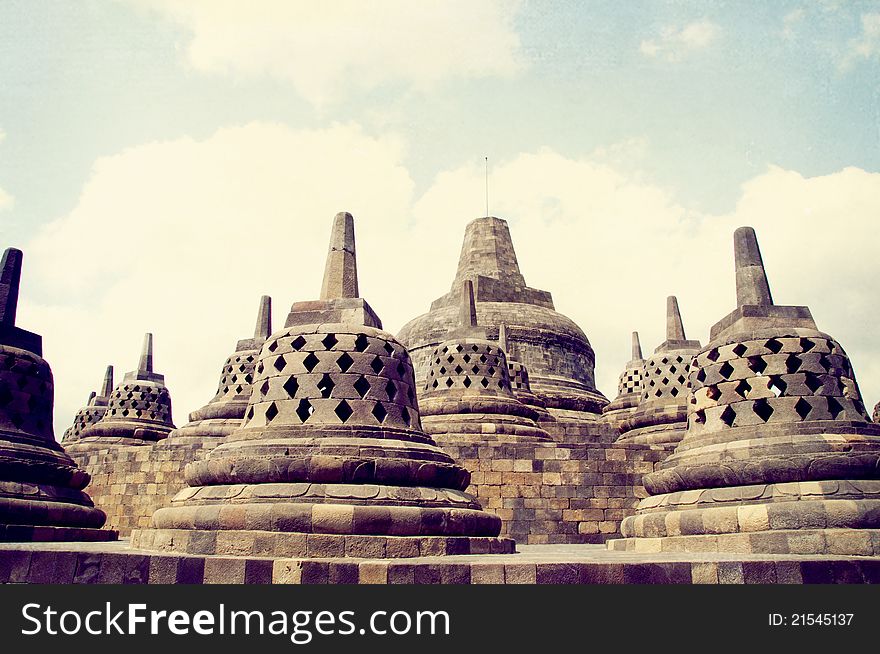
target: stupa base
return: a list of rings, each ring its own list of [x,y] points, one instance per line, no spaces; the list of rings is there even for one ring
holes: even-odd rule
[[[302,533],[247,530],[146,529],[134,531],[131,537],[131,548],[186,554],[239,556],[314,558],[368,558],[373,559],[480,554],[511,554],[515,552],[515,541],[504,537],[442,536],[382,536]]]
[[[0,524],[0,542],[12,543],[20,542],[104,542],[117,540],[119,533],[113,530],[83,527],[67,527],[36,525]]]

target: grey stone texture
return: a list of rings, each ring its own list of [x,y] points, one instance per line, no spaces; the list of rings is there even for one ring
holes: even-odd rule
[[[90,476],[78,467],[54,438],[53,423],[54,384],[50,366],[42,357],[41,337],[16,326],[15,321],[23,256],[20,250],[6,249],[0,264],[0,541],[110,540],[116,538],[116,532],[101,529],[105,521],[105,514],[95,507],[84,489]]]
[[[184,474],[189,485],[152,516],[152,528],[132,532],[132,546],[182,553],[314,557],[411,556],[513,551],[514,542],[498,536],[502,523],[497,516],[482,511],[478,502],[464,491],[471,476],[422,431],[412,363],[406,348],[377,326],[378,318],[361,298],[328,297],[319,301],[293,304],[284,329],[272,335],[262,346],[255,370],[252,395],[242,425],[202,459],[189,464]],[[354,224],[349,214],[339,214],[334,222],[324,284],[329,293],[344,294],[356,281],[356,268],[340,265],[338,243],[346,244],[345,253],[354,254]],[[348,322],[338,322],[341,307]]]
[[[429,371],[433,351],[447,339],[458,323],[459,295],[464,281],[471,281],[474,287],[476,317],[479,324],[485,326],[488,340],[498,341],[500,324],[505,324],[510,347],[515,347],[519,361],[529,369],[532,390],[546,405],[551,412],[567,420],[595,421],[607,400],[595,387],[595,354],[584,332],[571,320],[555,311],[550,293],[528,287],[520,270],[506,221],[493,217],[475,219],[467,226],[456,275],[450,292],[432,303],[430,311],[410,321],[400,331],[398,337],[411,353],[416,369],[416,382],[423,385]]]
[[[615,399],[603,408],[603,420],[620,428],[623,421],[633,414],[642,398],[643,393],[642,380],[645,362],[643,358],[638,332],[632,332],[632,354],[619,378],[618,389],[618,394]]]
[[[168,436],[169,445],[180,445],[196,440],[205,440],[205,445],[215,445],[242,424],[251,394],[257,359],[262,346],[271,334],[271,297],[262,295],[253,337],[239,340],[234,351],[224,362],[216,394],[209,403],[197,410],[190,413],[188,423],[170,432]]]
[[[620,422],[620,441],[638,443],[678,443],[684,435],[687,425],[687,404],[690,393],[689,374],[693,355],[701,348],[699,341],[687,339],[676,296],[669,296],[667,300],[667,320],[666,339],[643,364],[641,379],[641,398],[634,411]]]
[[[113,388],[113,378],[114,370],[112,365],[108,365],[106,369],[103,383],[100,393],[92,391],[85,406],[78,410],[74,417],[73,424],[65,431],[61,443],[67,447],[80,438],[83,430],[103,418],[106,413]]]
[[[145,334],[138,369],[125,374],[122,382],[111,393],[106,412],[99,421],[83,429],[79,439],[69,445],[70,452],[79,452],[94,448],[100,449],[107,445],[146,445],[165,438],[175,427],[172,420],[172,410],[170,394],[164,382],[164,376],[153,371],[153,334]]]
[[[626,540],[613,546],[620,549],[705,550],[774,553],[877,555],[876,536],[880,531],[880,428],[868,418],[848,356],[837,342],[817,329],[807,307],[781,307],[773,305],[754,230],[742,227],[734,233],[738,308],[711,329],[712,340],[694,357],[689,376],[692,391],[688,404],[688,430],[674,453],[643,481],[650,496],[639,503],[638,515],[625,519],[621,528]]]

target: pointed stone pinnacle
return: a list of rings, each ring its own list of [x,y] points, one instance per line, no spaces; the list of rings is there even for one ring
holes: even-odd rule
[[[272,329],[271,314],[271,297],[265,295],[261,297],[257,320],[254,333],[254,340],[267,340],[271,334]]]
[[[334,218],[331,236],[320,299],[325,300],[344,298],[359,298],[355,245],[354,222],[352,215],[346,212],[339,212]]]
[[[463,282],[459,317],[459,323],[461,327],[477,327],[477,317],[475,304],[473,284],[471,280],[466,280]]]
[[[499,326],[499,331],[498,342],[499,346],[505,353],[509,353],[509,349],[507,331],[506,324],[502,322]]]
[[[9,248],[4,252],[0,269],[0,324],[14,326],[15,322],[19,292],[23,253],[19,249]]]
[[[739,227],[734,234],[734,246],[736,277],[737,307],[748,305],[772,306],[773,302],[756,235],[754,229],[750,227]]]
[[[114,385],[114,368],[112,365],[108,365],[105,372],[104,379],[100,395],[103,397],[108,397],[111,395]]]
[[[138,367],[138,371],[153,372],[153,337],[152,333],[146,333],[144,338],[142,351]]]
[[[632,361],[642,360],[643,356],[638,332],[634,331],[632,334]]]
[[[666,337],[667,341],[682,341],[686,340],[685,333],[676,296],[669,296],[667,299],[667,320]]]
[[[88,399],[86,403],[87,406],[91,405],[96,396],[97,395],[95,391],[91,391],[89,395]]]

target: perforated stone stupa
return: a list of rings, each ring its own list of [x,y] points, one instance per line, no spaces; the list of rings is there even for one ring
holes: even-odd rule
[[[687,426],[687,413],[690,390],[689,372],[692,358],[701,347],[699,341],[687,340],[676,296],[669,296],[667,300],[667,320],[666,339],[643,364],[641,399],[634,412],[621,423],[621,442],[648,444],[675,444],[682,439]]]
[[[77,452],[96,447],[104,447],[108,445],[141,445],[150,444],[167,437],[174,428],[170,394],[164,382],[164,376],[153,371],[153,334],[147,333],[144,339],[142,351],[137,370],[126,373],[122,382],[111,393],[107,409],[102,419],[82,431],[79,440],[70,445],[70,451]]]
[[[243,421],[251,394],[255,368],[260,349],[271,333],[271,297],[262,295],[253,337],[239,340],[235,350],[224,362],[216,394],[208,404],[189,414],[189,423],[170,432],[166,445],[171,446],[198,440],[218,441],[239,427]]]
[[[552,440],[547,432],[537,425],[538,412],[517,399],[513,394],[505,348],[486,339],[486,330],[478,327],[472,282],[466,279],[461,286],[459,327],[451,339],[440,344],[432,353],[431,366],[422,390],[420,403],[425,430],[441,444],[462,442],[501,441],[514,443]]]
[[[187,487],[152,517],[152,529],[133,532],[132,545],[149,549],[204,554],[246,554],[305,557],[395,557],[513,551],[513,540],[499,538],[501,520],[481,510],[476,500],[464,492],[471,476],[422,431],[411,359],[406,349],[382,328],[377,315],[358,294],[353,217],[343,212],[335,217],[321,299],[293,304],[284,329],[272,335],[262,347],[256,368],[253,390],[243,424],[200,461],[191,462],[186,469]]]
[[[84,489],[90,479],[87,473],[79,469],[54,438],[53,423],[54,384],[50,366],[42,357],[42,338],[15,326],[23,255],[20,250],[10,248],[5,251],[0,266],[0,541],[102,541],[115,539],[115,532],[100,529],[105,521],[105,514],[95,507]]]
[[[66,447],[79,439],[83,430],[103,418],[107,410],[109,399],[113,389],[113,380],[114,370],[112,365],[108,365],[105,374],[104,379],[100,393],[91,392],[86,405],[76,412],[72,425],[65,432],[62,438],[62,442]]]
[[[638,332],[632,332],[632,350],[631,359],[626,365],[624,370],[619,377],[618,394],[614,400],[603,408],[603,419],[618,426],[627,418],[632,415],[643,396],[642,378],[644,371],[644,362]]]
[[[624,520],[621,533],[628,539],[614,542],[614,548],[644,550],[714,550],[763,553],[880,555],[880,426],[870,423],[847,354],[831,336],[818,331],[808,307],[774,305],[754,231],[746,226],[735,232],[737,308],[711,328],[710,342],[696,356],[689,376],[694,390],[689,404],[687,433],[672,456],[643,479],[650,496],[639,503],[638,515]]]
[[[567,419],[595,420],[607,400],[596,388],[594,374],[595,354],[584,332],[570,319],[555,311],[551,293],[527,286],[518,264],[507,222],[494,216],[473,220],[466,228],[456,276],[449,293],[434,301],[429,312],[412,320],[401,329],[398,337],[410,351],[415,362],[417,384],[423,385],[430,369],[433,351],[457,328],[458,300],[464,281],[471,281],[474,287],[478,323],[485,327],[488,340],[497,341],[500,324],[506,324],[510,345],[516,349],[519,359],[529,370],[532,391],[545,402],[550,412]]]

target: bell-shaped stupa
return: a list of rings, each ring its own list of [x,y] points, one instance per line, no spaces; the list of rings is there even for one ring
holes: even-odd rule
[[[686,551],[709,550],[779,554],[880,555],[880,426],[869,421],[849,359],[838,342],[818,330],[808,307],[774,305],[754,230],[744,226],[734,234],[736,269],[737,308],[711,328],[710,341],[695,357],[690,374],[693,392],[689,405],[687,435],[660,468],[644,477],[644,486],[651,496],[640,501],[638,515],[627,518],[622,524],[623,541],[615,541],[612,548]]]
[[[643,397],[642,379],[645,365],[638,332],[632,332],[632,351],[630,360],[619,377],[618,394],[615,399],[603,408],[603,419],[619,427],[625,419],[632,415]]]
[[[687,425],[687,413],[690,390],[689,373],[692,359],[701,347],[699,340],[687,340],[676,296],[669,296],[667,300],[667,316],[666,339],[644,363],[641,381],[641,399],[636,408],[621,424],[620,441],[645,444],[671,444],[679,442],[683,438]]]
[[[483,511],[475,498],[463,492],[470,482],[469,472],[440,449],[422,429],[411,360],[407,350],[391,335],[382,330],[379,318],[358,292],[353,217],[342,212],[335,217],[320,300],[294,303],[284,329],[272,335],[261,348],[245,422],[202,460],[188,464],[185,474],[189,486],[152,517],[152,529],[133,532],[132,545],[149,549],[207,554],[253,554],[300,557],[395,557],[513,551],[514,541],[499,537],[501,520]]]
[[[440,444],[474,443],[483,441],[522,442],[548,441],[552,440],[547,432],[537,425],[538,412],[515,397],[511,384],[510,373],[504,347],[487,339],[486,330],[478,326],[471,280],[465,280],[462,285],[459,316],[459,328],[452,333],[452,338],[437,346],[432,354],[430,368],[421,393],[420,405],[425,429]]]
[[[23,258],[20,250],[10,248],[5,251],[0,266],[0,541],[103,541],[116,539],[116,532],[100,529],[105,521],[105,514],[94,506],[91,499],[83,490],[90,480],[89,474],[78,468],[54,438],[53,421],[54,385],[50,366],[42,357],[42,340],[40,336],[16,327],[15,322]]]
[[[271,299],[268,295],[261,297],[253,338],[239,340],[235,350],[224,362],[217,391],[213,399],[203,407],[190,413],[188,423],[172,431],[164,445],[169,447],[186,443],[201,442],[208,444],[218,444],[220,440],[239,427],[243,421],[251,394],[255,368],[260,349],[271,333]]]
[[[556,311],[550,292],[528,287],[520,270],[507,222],[495,217],[482,217],[467,224],[456,275],[450,292],[433,302],[429,312],[410,321],[399,331],[399,339],[411,352],[416,368],[416,382],[423,387],[431,366],[432,355],[437,346],[451,338],[451,333],[458,329],[457,313],[462,284],[470,280],[474,287],[476,313],[479,324],[485,327],[488,339],[497,341],[501,323],[506,325],[508,341],[529,371],[532,392],[545,402],[548,409],[562,419],[577,421],[594,421],[608,400],[595,388],[595,354],[584,332],[570,319]]]
[[[83,430],[102,419],[106,412],[113,387],[113,378],[114,370],[112,365],[108,365],[105,374],[100,394],[92,390],[86,404],[76,412],[72,425],[65,432],[62,438],[62,444],[67,447],[79,439]]]
[[[142,351],[137,370],[126,373],[122,382],[112,392],[103,418],[82,431],[79,439],[68,448],[74,452],[114,445],[148,445],[165,438],[173,430],[171,398],[164,381],[164,376],[153,371],[153,335],[147,332],[144,339]]]

